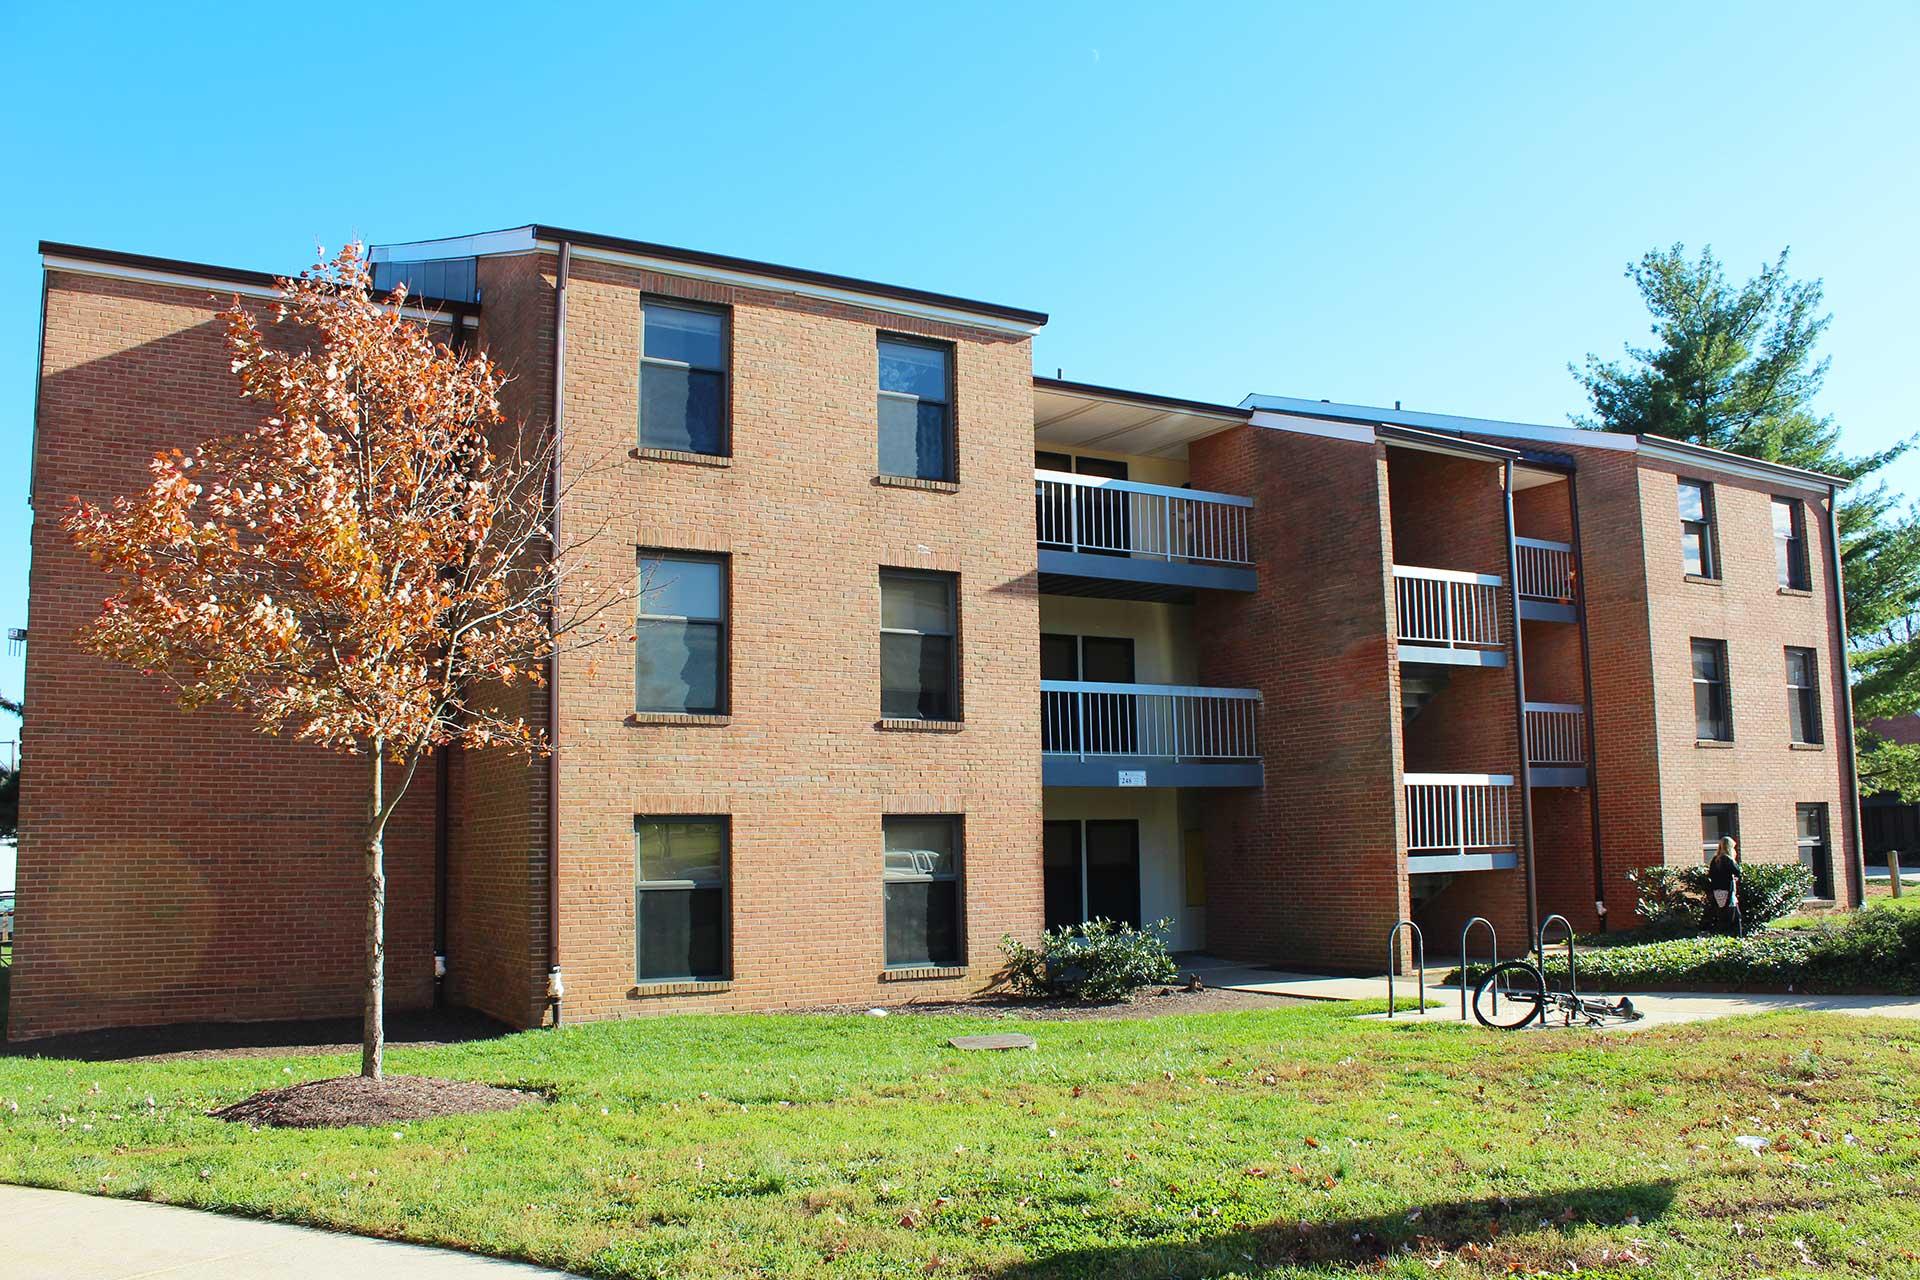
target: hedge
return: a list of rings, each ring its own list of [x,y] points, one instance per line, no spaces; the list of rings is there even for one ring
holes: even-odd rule
[[[1582,990],[1629,991],[1653,988],[1684,989],[1691,985],[1833,993],[1861,992],[1920,995],[1920,912],[1878,906],[1800,927],[1755,931],[1743,937],[1714,935],[1591,948],[1577,953],[1578,974]],[[1550,980],[1565,984],[1567,967],[1564,949],[1550,949],[1545,967]]]
[[[1709,868],[1704,865],[1680,867],[1659,866],[1639,869],[1628,874],[1637,891],[1637,908],[1649,931],[1678,934],[1697,932],[1708,925]],[[1796,912],[1814,887],[1812,872],[1799,863],[1779,864],[1742,864],[1738,893],[1743,920],[1749,930]]]

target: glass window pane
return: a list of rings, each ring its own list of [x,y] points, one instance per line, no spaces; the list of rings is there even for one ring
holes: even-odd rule
[[[1810,652],[1804,649],[1788,648],[1786,652],[1786,657],[1789,683],[1796,686],[1806,686],[1812,684],[1812,674],[1811,670],[1812,656]]]
[[[1682,534],[1683,560],[1683,572],[1697,576],[1707,576],[1706,539],[1704,533],[1688,527]]]
[[[1776,536],[1790,538],[1794,531],[1794,514],[1792,502],[1785,500],[1775,499],[1772,503],[1772,516],[1773,526]]]
[[[1712,642],[1703,642],[1695,641],[1692,647],[1693,674],[1697,679],[1708,680],[1717,680],[1719,676],[1719,646]]]
[[[718,714],[720,710],[720,644],[722,629],[718,623],[647,619],[636,623],[636,711],[696,714]]]
[[[725,823],[717,820],[659,820],[637,819],[635,823],[635,852],[636,882],[688,880],[710,885],[722,883],[725,878],[726,846]]]
[[[885,633],[881,637],[882,716],[889,719],[954,719],[952,688],[952,640],[948,637]]]
[[[951,474],[951,451],[948,438],[948,409],[942,404],[881,396],[879,403],[879,467],[882,474],[941,480],[949,479]]]
[[[725,977],[726,968],[724,953],[724,889],[637,890],[635,896],[636,928],[636,974],[640,980]]]
[[[1707,518],[1705,506],[1705,493],[1704,486],[1696,482],[1683,481],[1678,484],[1678,505],[1680,518],[1684,521],[1704,522]]]
[[[944,403],[948,400],[948,352],[946,348],[881,340],[878,345],[879,359],[879,385],[881,390],[910,394],[925,400]]]
[[[724,316],[717,312],[676,307],[648,301],[643,307],[644,329],[643,354],[647,357],[682,362],[701,369],[722,370],[725,366]]]
[[[716,560],[641,556],[639,565],[642,596],[638,612],[642,615],[717,620],[724,616],[724,571],[722,563]]]
[[[945,817],[917,818],[891,817],[884,821],[885,857],[886,878],[954,875],[958,870],[954,823]]]
[[[716,455],[724,452],[722,374],[645,363],[640,372],[640,446]]]
[[[960,883],[956,880],[891,882],[884,885],[885,907],[885,957],[887,965],[954,965],[960,963],[959,897]]]
[[[881,579],[882,611],[881,625],[883,629],[922,632],[936,634],[951,634],[952,581],[947,578],[883,572]]]

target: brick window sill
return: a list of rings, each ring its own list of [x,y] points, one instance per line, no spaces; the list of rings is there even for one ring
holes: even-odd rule
[[[932,733],[960,733],[964,728],[964,722],[955,720],[890,719],[882,717],[875,725],[877,730],[893,732]]]
[[[628,451],[628,458],[636,460],[659,461],[723,469],[733,467],[733,458],[729,455],[713,455],[687,451],[642,447],[636,447]]]
[[[1716,740],[1696,739],[1694,744],[1697,749],[1720,750],[1731,750],[1734,746],[1733,741],[1723,740]]]
[[[1825,750],[1825,743],[1818,743],[1789,742],[1790,750],[1799,751],[1820,752]]]
[[[900,488],[942,493],[957,493],[960,487],[958,482],[879,474],[874,477],[873,483],[878,486]]]
[[[911,967],[886,968],[880,972],[880,981],[887,982],[946,980],[965,978],[968,972],[964,966],[920,966]]]
[[[732,980],[686,980],[684,981],[654,982],[638,984],[628,992],[629,999],[658,996],[724,993],[732,989]]]
[[[1814,595],[1811,589],[1787,587],[1777,587],[1777,594],[1786,597],[1810,598]]]
[[[703,714],[651,712],[638,712],[627,715],[625,722],[628,726],[693,726],[724,727],[731,725],[731,714],[713,715]]]
[[[1721,586],[1723,581],[1721,578],[1692,574],[1684,574],[1684,582],[1716,586]]]

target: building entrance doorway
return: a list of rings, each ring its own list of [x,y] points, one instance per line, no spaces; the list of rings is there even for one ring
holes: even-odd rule
[[[1046,820],[1043,825],[1043,879],[1046,928],[1071,927],[1099,917],[1140,927],[1140,823],[1132,819],[1090,819],[1086,820]]]

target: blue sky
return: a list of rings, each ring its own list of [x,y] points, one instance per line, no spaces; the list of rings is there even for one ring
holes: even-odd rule
[[[1861,451],[1911,434],[1920,177],[1920,5],[1660,5],[900,4],[734,7],[626,3],[601,9],[387,5],[376,10],[0,4],[0,627],[25,623],[28,474],[41,237],[267,270],[294,270],[349,235],[400,241],[542,220],[1049,310],[1034,363],[1077,379],[1228,402],[1255,391],[1556,423],[1583,406],[1565,363],[1645,337],[1646,319],[1621,269],[1651,246],[1710,243],[1743,276],[1790,244],[1796,272],[1826,279],[1833,367],[1823,402]],[[1920,495],[1919,457],[1894,469],[1895,487]],[[20,660],[0,658],[0,690],[20,690]]]

